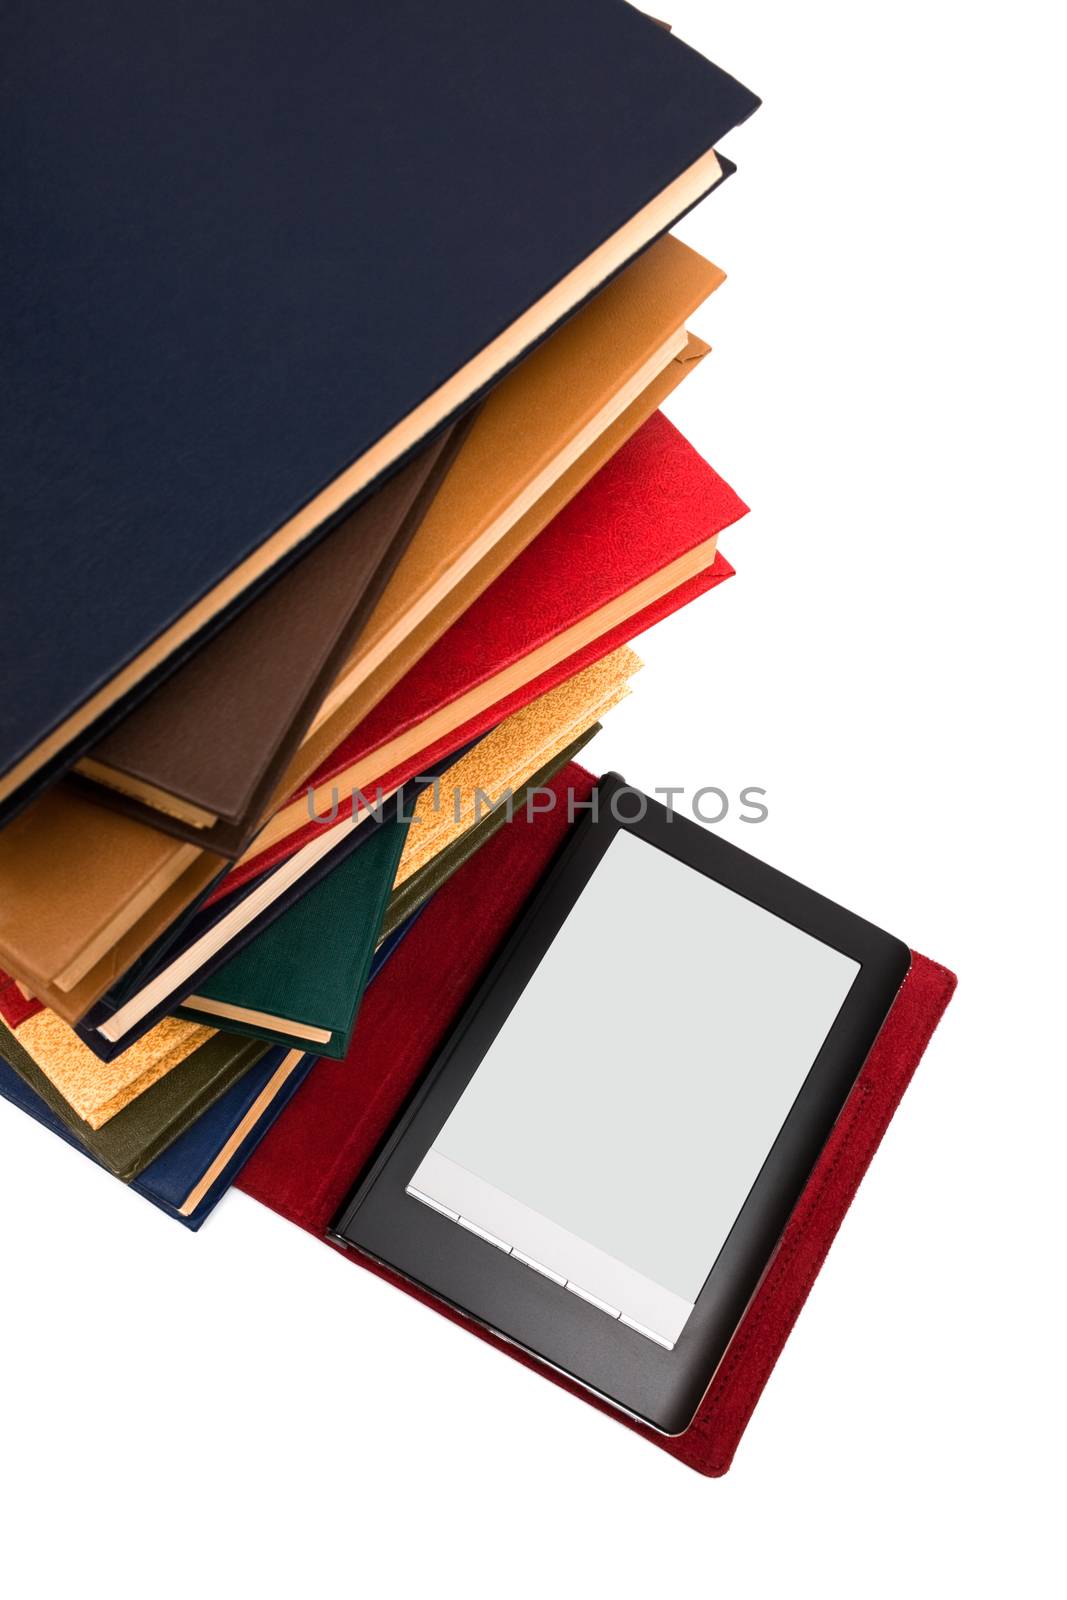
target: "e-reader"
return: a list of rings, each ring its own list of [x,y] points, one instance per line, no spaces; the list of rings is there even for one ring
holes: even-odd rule
[[[501,953],[330,1232],[334,1241],[365,1253],[653,1428],[674,1435],[685,1430],[710,1384],[909,967],[908,946],[609,775],[528,906]]]

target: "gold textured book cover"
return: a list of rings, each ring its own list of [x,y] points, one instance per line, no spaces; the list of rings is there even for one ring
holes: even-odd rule
[[[214,1036],[214,1029],[175,1019],[165,1019],[110,1063],[101,1061],[57,1015],[45,1008],[12,1029],[18,1042],[80,1118],[95,1131]]]
[[[396,888],[462,835],[478,817],[481,805],[479,794],[493,803],[522,787],[532,775],[629,694],[629,681],[643,664],[633,650],[625,646],[576,675],[507,719],[444,775],[437,789],[427,789],[417,805],[395,881]]]

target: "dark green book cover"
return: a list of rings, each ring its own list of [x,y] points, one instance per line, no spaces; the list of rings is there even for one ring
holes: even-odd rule
[[[95,1131],[78,1116],[6,1025],[0,1020],[0,1054],[31,1089],[70,1130],[103,1167],[126,1183],[139,1175],[262,1058],[269,1046],[262,1040],[225,1033],[216,1034]]]
[[[375,835],[226,963],[202,982],[175,1014],[193,1021],[215,1021],[219,1026],[336,1059],[345,1056],[408,831],[409,819],[399,819],[378,825]]]

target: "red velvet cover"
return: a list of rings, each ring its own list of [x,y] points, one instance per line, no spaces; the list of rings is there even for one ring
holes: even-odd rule
[[[15,980],[0,969],[0,1016],[11,1030],[15,1031],[24,1022],[44,1009],[43,1004],[34,998],[27,999],[19,989]]]
[[[366,995],[347,1061],[321,1060],[237,1181],[252,1196],[321,1237],[370,1158],[424,1067],[428,1064],[565,835],[568,824],[565,796],[568,785],[583,800],[594,785],[591,775],[572,764],[551,785],[562,803],[530,822],[519,816],[495,836],[436,895]],[[440,1312],[614,1417],[699,1472],[718,1476],[727,1470],[749,1417],[886,1127],[956,984],[952,973],[917,955],[840,1118],[785,1231],[778,1251],[689,1430],[672,1440],[625,1419],[596,1398],[354,1252],[347,1258],[383,1275]]]
[[[661,413],[653,415],[315,772],[312,784],[327,784],[339,773],[627,592],[743,516],[748,508]],[[436,760],[494,727],[501,719],[615,649],[733,573],[721,555],[712,566],[422,751],[410,762],[376,780],[385,790],[409,779]],[[213,897],[221,897],[282,860],[323,830],[312,821],[227,875]],[[336,821],[351,813],[351,795],[340,795]]]

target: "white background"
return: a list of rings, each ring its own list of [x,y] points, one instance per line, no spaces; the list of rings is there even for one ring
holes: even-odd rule
[[[723,144],[741,171],[679,231],[730,273],[696,325],[716,351],[667,409],[754,511],[721,541],[739,576],[640,643],[646,669],[589,758],[640,785],[763,784],[772,813],[763,827],[726,823],[725,834],[958,970],[962,985],[852,1208],[726,1479],[706,1481],[235,1193],[193,1237],[6,1106],[0,1106],[2,1533],[0,1559],[10,1593],[469,1594],[984,1595],[1061,1593],[1063,1240],[1056,1206],[1064,1140],[1062,785],[1063,434],[1062,125],[1053,125],[1064,59],[1051,4],[913,3],[659,0],[679,32],[765,97],[757,117]]]

